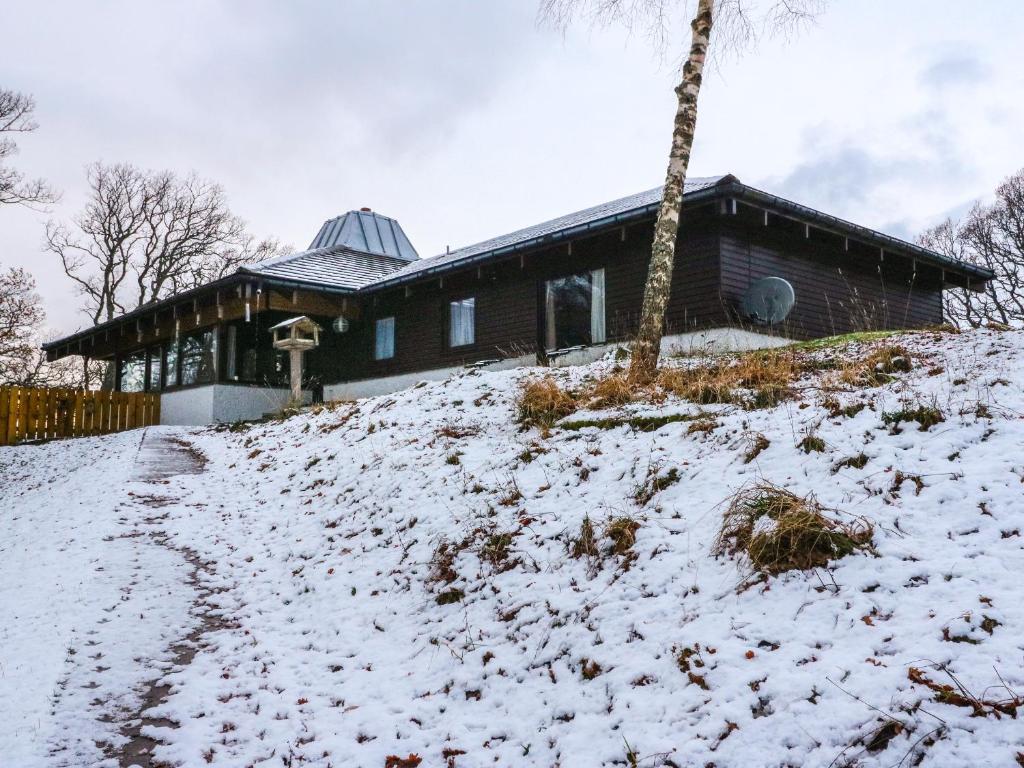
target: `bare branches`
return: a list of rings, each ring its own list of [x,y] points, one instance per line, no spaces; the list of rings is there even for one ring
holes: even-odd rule
[[[107,165],[96,163],[87,172],[91,194],[87,204],[72,226],[51,223],[47,225],[47,248],[59,258],[65,272],[85,298],[85,310],[95,325],[117,315],[222,277],[243,264],[266,257],[278,249],[275,241],[256,242],[245,230],[244,222],[229,211],[223,188],[193,175],[181,179],[169,171],[149,172],[127,164]]]
[[[960,288],[947,290],[944,295],[944,312],[947,319],[961,326],[978,327],[987,323],[999,323],[1007,325],[1024,325],[1024,168],[1007,179],[997,188],[994,202],[988,205],[976,204],[963,221],[948,220],[922,234],[919,239],[920,243],[951,258],[988,268],[996,275],[982,291],[968,291]]]
[[[658,53],[664,53],[669,45],[682,40],[693,12],[694,0],[540,0],[538,20],[563,31],[579,20],[593,26],[621,25],[631,33],[639,33],[648,39]],[[811,24],[826,6],[828,0],[713,0],[714,32],[712,51],[715,57],[750,49],[763,37],[789,37]]]
[[[16,142],[3,134],[29,133],[39,127],[33,118],[35,103],[31,96],[0,88],[0,204],[20,204],[28,206],[44,206],[55,201],[58,197],[51,187],[41,179],[26,179],[22,173],[7,165],[7,161],[18,152]]]

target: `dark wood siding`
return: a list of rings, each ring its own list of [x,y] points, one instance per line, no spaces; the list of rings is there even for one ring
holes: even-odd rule
[[[909,328],[942,323],[941,274],[932,268],[916,268],[910,259],[893,254],[884,257],[880,251],[852,243],[848,252],[842,238],[812,231],[810,237],[782,226],[773,227],[734,225],[724,220],[721,241],[721,293],[723,302],[738,320],[735,310],[749,285],[760,278],[773,275],[785,278],[794,286],[797,303],[787,320],[775,331],[790,338],[811,338],[864,330]]]

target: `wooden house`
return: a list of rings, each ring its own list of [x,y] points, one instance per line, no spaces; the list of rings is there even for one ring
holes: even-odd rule
[[[325,222],[307,250],[247,267],[207,285],[155,302],[118,318],[45,345],[50,360],[73,354],[113,362],[118,390],[162,392],[163,423],[193,424],[254,418],[278,408],[290,399],[288,354],[274,347],[270,328],[301,315],[320,327],[318,345],[304,356],[303,386],[307,399],[355,397],[396,391],[423,379],[439,379],[470,366],[492,369],[530,364],[556,365],[594,360],[612,345],[627,341],[636,328],[661,190],[657,189],[616,200],[434,257],[421,259],[396,220],[363,208]],[[942,323],[942,291],[953,286],[979,290],[993,275],[983,269],[742,184],[732,175],[688,180],[666,325],[665,348],[748,349],[859,330],[912,328]],[[791,284],[796,302],[784,320],[770,325],[743,314],[743,297],[753,284],[770,275]]]

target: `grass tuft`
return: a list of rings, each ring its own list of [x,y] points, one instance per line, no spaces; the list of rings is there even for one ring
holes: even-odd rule
[[[570,550],[572,557],[578,559],[584,557],[596,557],[599,553],[593,525],[589,516],[585,516],[580,528],[579,535],[572,541]]]
[[[882,413],[882,422],[891,426],[894,432],[898,432],[900,422],[918,422],[920,431],[926,431],[932,427],[946,420],[939,407],[920,405],[912,408],[907,406],[896,411],[887,411]]]
[[[537,426],[548,430],[560,419],[573,413],[577,407],[576,401],[572,395],[562,389],[552,376],[545,376],[540,378],[532,378],[525,380],[522,384],[516,403],[518,421],[525,426]]]
[[[636,533],[640,527],[640,523],[636,520],[627,516],[610,519],[606,526],[604,533],[611,541],[611,552],[616,555],[625,555],[629,554],[636,541]]]
[[[713,550],[716,555],[744,555],[756,572],[773,575],[793,570],[805,570],[826,566],[830,561],[859,551],[870,550],[873,527],[861,518],[851,524],[844,523],[828,515],[812,496],[802,497],[768,483],[761,483],[736,493],[724,515],[723,524]]]

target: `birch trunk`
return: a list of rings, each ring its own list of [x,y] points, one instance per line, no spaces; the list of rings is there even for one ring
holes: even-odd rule
[[[633,343],[630,376],[634,381],[647,381],[653,376],[658,364],[665,312],[669,298],[684,188],[695,130],[698,98],[713,20],[714,0],[699,0],[697,11],[691,23],[692,41],[689,56],[683,67],[681,81],[675,89],[678,101],[664,191],[658,214],[638,333]]]

